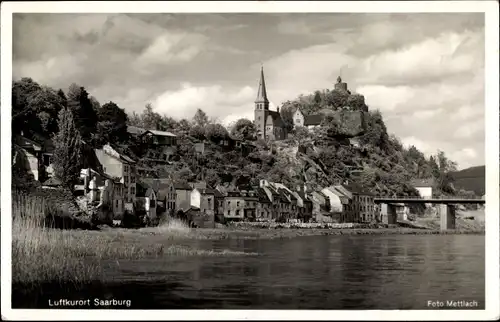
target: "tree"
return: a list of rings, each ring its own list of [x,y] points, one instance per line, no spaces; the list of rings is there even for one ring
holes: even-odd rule
[[[296,127],[294,134],[294,139],[299,145],[309,138],[310,137],[310,133],[308,129],[305,127],[299,126],[301,127]]]
[[[292,106],[288,105],[283,105],[281,109],[280,110],[280,114],[285,124],[285,129],[286,127],[287,132],[291,132],[294,128],[293,113],[294,115],[295,111]]]
[[[326,97],[326,101],[327,105],[333,107],[333,109],[337,110],[342,108],[347,105],[347,102],[350,94],[342,90],[334,89],[334,90],[327,93]]]
[[[352,94],[347,98],[346,105],[350,107],[352,110],[359,111],[367,111],[367,107],[365,103],[365,99],[363,95],[359,94]]]
[[[161,130],[165,130],[164,131],[176,129],[178,125],[178,122],[174,119],[171,117],[164,115],[163,115],[161,119],[160,126]]]
[[[191,136],[197,139],[201,139],[200,140],[205,138],[205,130],[202,126],[196,125],[192,127],[191,126],[189,133]]]
[[[141,127],[142,129],[143,125],[141,115],[140,115],[134,111],[132,114],[133,115],[128,116],[128,120],[127,124],[131,126]]]
[[[145,129],[158,130],[161,125],[162,121],[162,117],[157,113],[153,111],[152,105],[148,103],[149,104],[146,104],[145,108],[141,116],[142,118],[142,124]]]
[[[235,138],[247,140],[255,140],[256,132],[257,134],[256,129],[254,123],[248,119],[242,118],[237,121],[231,130],[231,135],[235,137]]]
[[[226,128],[220,124],[208,124],[205,129],[205,136],[210,140],[215,142],[221,139],[226,139],[229,135],[229,134]]]
[[[61,182],[63,186],[73,191],[74,185],[79,176],[81,168],[80,166],[82,146],[80,134],[75,125],[73,114],[68,108],[64,108],[59,113],[59,118],[58,122],[59,128],[59,132],[53,137],[54,149],[54,159],[53,164],[55,175]]]
[[[87,92],[84,87],[77,85],[73,83],[69,88],[68,93],[68,108],[72,111],[76,128],[77,128],[81,135],[83,139],[91,139],[93,134],[96,133],[97,125],[97,114]]]
[[[314,103],[318,106],[320,106],[322,101],[321,93],[318,89],[316,92],[315,90],[314,97]]]
[[[193,118],[193,122],[194,124],[199,126],[204,127],[209,123],[209,120],[207,115],[203,110],[199,109],[198,108]]]
[[[129,138],[127,130],[127,125],[128,119],[127,115],[124,110],[117,106],[114,102],[110,101],[98,109],[98,117],[99,121],[98,126],[99,137],[102,141],[111,142],[126,142]]]
[[[46,86],[41,86],[30,78],[22,78],[21,80],[13,82],[12,87],[12,129],[13,133],[19,133],[22,131],[28,137],[33,134],[41,134],[42,136],[49,137],[58,131],[57,126],[57,119],[58,113],[66,104],[66,98],[53,89]]]
[[[184,119],[182,119],[178,122],[177,127],[177,129],[185,132],[189,132],[191,127],[191,125],[188,120]]]

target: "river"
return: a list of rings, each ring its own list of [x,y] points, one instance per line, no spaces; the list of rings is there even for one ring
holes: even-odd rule
[[[485,290],[484,263],[484,235],[364,235],[360,236],[311,236],[288,239],[268,240],[201,240],[186,242],[189,246],[206,249],[241,251],[259,253],[255,256],[169,257],[163,260],[147,260],[120,262],[120,267],[106,273],[115,281],[104,286],[91,286],[84,292],[71,292],[71,296],[59,293],[45,292],[44,299],[27,306],[46,307],[46,298],[87,298],[130,299],[132,309],[371,309],[431,309],[427,301],[477,301],[476,309],[484,309]],[[29,300],[25,298],[22,302],[26,305]]]

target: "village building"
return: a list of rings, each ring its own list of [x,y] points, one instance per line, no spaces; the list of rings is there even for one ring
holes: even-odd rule
[[[75,186],[74,190],[81,208],[86,209],[91,209],[88,207],[94,207],[99,213],[101,221],[122,220],[125,208],[124,199],[124,186],[118,178],[114,178],[91,168],[81,169],[80,173],[79,180]]]
[[[273,206],[271,201],[267,195],[265,190],[263,188],[257,187],[255,189],[258,200],[256,211],[256,220],[259,221],[271,221],[273,218],[272,213],[273,215],[272,206]]]
[[[331,218],[331,222],[335,222],[339,223],[343,222],[347,222],[346,218],[345,209],[349,202],[349,199],[341,192],[334,187],[336,186],[332,186],[322,189],[321,191],[329,200],[330,204],[330,208],[329,215]]]
[[[331,217],[329,216],[330,210],[330,202],[329,198],[319,191],[313,191],[310,195],[310,199],[312,203],[313,207],[312,214],[313,212],[313,219],[317,222],[326,222],[331,221]]]
[[[43,182],[52,177],[54,173],[53,166],[53,156],[54,146],[51,139],[39,140],[30,139],[22,135],[15,135],[13,142],[13,166],[16,166],[32,175],[35,181]]]
[[[143,214],[150,220],[155,220],[157,217],[157,195],[152,186],[147,183],[143,182],[138,182],[136,185],[137,190],[136,199],[136,213]]]
[[[270,140],[283,140],[287,138],[287,132],[285,124],[281,116],[278,107],[277,111],[273,111],[269,110],[269,101],[267,95],[267,91],[264,76],[263,68],[261,68],[261,73],[257,97],[255,103],[254,118],[254,122],[257,132],[257,137],[261,139]]]
[[[166,161],[170,156],[176,153],[177,149],[177,136],[173,133],[165,131],[146,129],[134,126],[127,126],[127,132],[134,137],[147,149],[147,153],[145,157],[150,160],[162,161]]]
[[[143,178],[141,180],[151,186],[156,193],[157,197],[157,215],[164,213],[170,216],[175,215],[176,207],[176,193],[175,186],[172,180],[167,178],[158,178],[160,179],[152,178]]]
[[[298,108],[294,114],[293,117],[294,128],[301,127],[305,127],[309,129],[313,129],[319,127],[324,119],[324,115],[320,114],[307,115],[305,114]]]
[[[432,178],[429,178],[425,179],[415,179],[411,180],[411,184],[418,192],[421,198],[428,199],[432,199],[433,188],[434,184],[434,180]]]
[[[123,184],[124,188],[125,205],[126,209],[132,211],[133,209],[133,205],[136,200],[136,184],[137,180],[136,167],[136,161],[123,153],[119,152],[109,144],[105,144],[101,149],[95,149],[95,154],[97,158],[102,166],[103,173],[112,178],[116,178]]]
[[[360,186],[352,183],[344,185],[336,186],[336,189],[340,191],[349,198],[350,202],[347,206],[347,210],[346,213],[348,222],[370,222],[375,220],[379,220],[376,207],[374,201],[374,195],[364,189]]]
[[[176,213],[181,210],[185,211],[191,207],[191,193],[193,189],[191,186],[186,183],[174,183],[174,187],[176,196],[175,203],[175,213]]]
[[[223,208],[224,219],[227,221],[255,221],[257,216],[257,210],[259,202],[259,199],[256,192],[250,188],[245,188],[235,191],[228,191],[224,199],[224,210]]]
[[[217,193],[215,189],[205,188],[199,188],[195,187],[191,192],[191,210],[200,210],[194,213],[194,217],[191,216],[198,227],[213,228],[215,227],[216,197],[215,199],[216,192]]]
[[[312,218],[312,212],[313,206],[312,202],[308,197],[306,192],[307,190],[305,186],[299,186],[301,185],[297,186],[296,191],[292,191],[292,192],[297,200],[298,212],[298,219],[303,222],[309,222]]]

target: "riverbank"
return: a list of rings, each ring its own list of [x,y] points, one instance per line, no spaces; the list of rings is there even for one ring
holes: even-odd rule
[[[45,226],[47,216],[54,211],[41,198],[33,199],[21,198],[13,204],[12,258],[12,279],[14,283],[21,283],[25,285],[36,285],[43,282],[72,283],[79,284],[102,279],[110,262],[119,265],[119,262],[147,259],[162,260],[177,256],[189,257],[196,256],[255,256],[259,254],[224,250],[201,249],[189,241],[235,239],[248,240],[283,239],[307,236],[336,235],[387,235],[404,234],[408,235],[449,234],[484,234],[484,230],[476,230],[472,229],[444,231],[419,227],[352,224],[308,224],[288,225],[272,223],[235,223],[223,228],[205,229],[191,229],[178,220],[170,219],[161,226],[133,229],[103,227],[99,230],[52,229]]]

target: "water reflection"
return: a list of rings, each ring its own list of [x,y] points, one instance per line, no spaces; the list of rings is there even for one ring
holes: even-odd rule
[[[126,281],[144,276],[144,282],[131,282],[106,285],[106,289],[87,289],[85,294],[80,291],[72,291],[80,297],[87,293],[137,296],[132,308],[152,308],[273,309],[427,309],[427,300],[477,300],[480,305],[478,309],[484,308],[484,236],[473,236],[469,235],[393,236],[327,236],[305,237],[286,240],[225,240],[196,242],[196,247],[219,250],[233,250],[259,253],[261,256],[205,257],[189,257],[169,258],[160,263],[156,261],[124,262],[114,274]]]

